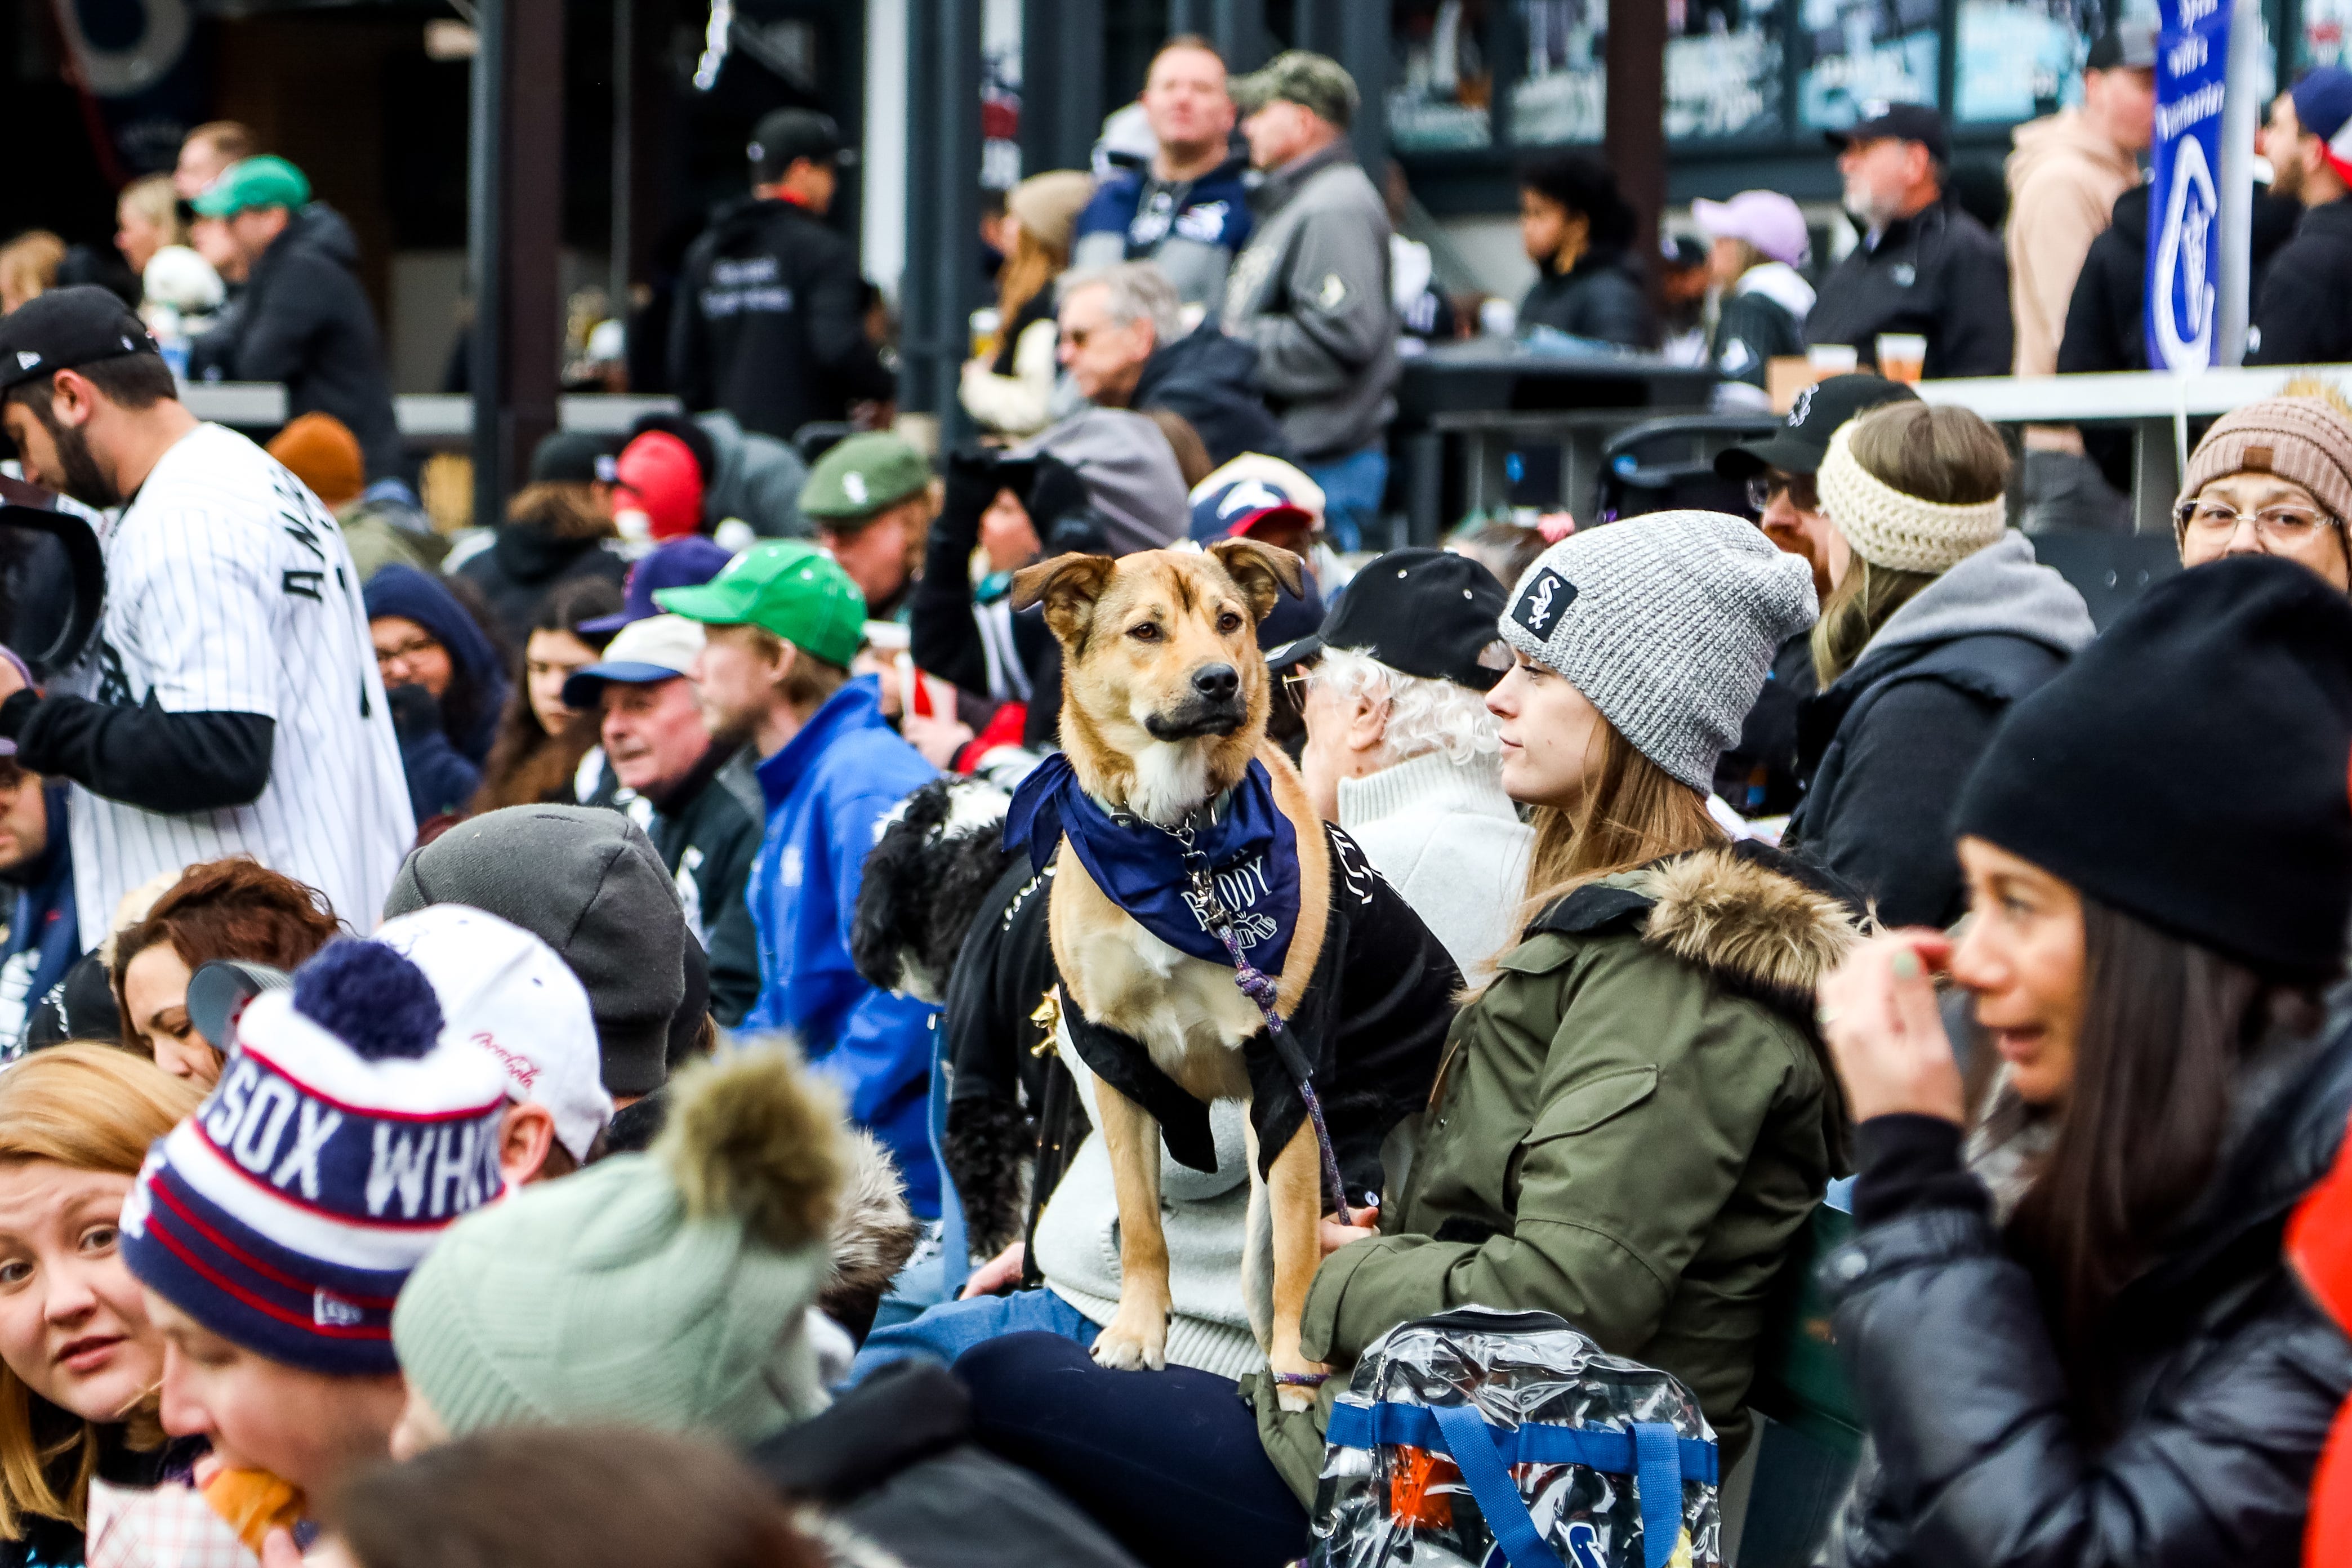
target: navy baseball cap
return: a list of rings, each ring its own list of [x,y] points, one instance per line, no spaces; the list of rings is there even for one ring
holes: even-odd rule
[[[627,575],[623,612],[581,622],[576,629],[589,637],[614,634],[631,624],[662,613],[652,596],[657,590],[704,585],[724,570],[732,558],[729,552],[705,536],[694,535],[662,545],[635,563]]]
[[[95,285],[79,285],[46,291],[0,319],[0,391],[47,375],[59,369],[73,369],[104,360],[139,354],[161,356],[159,348],[144,326],[110,289]]]
[[[1853,143],[1885,139],[1915,142],[1923,145],[1938,164],[1950,163],[1950,139],[1942,115],[1931,106],[1915,103],[1891,103],[1880,101],[1864,105],[1859,121],[1845,130],[1823,132],[1824,140],[1832,147],[1842,150]]]
[[[1190,538],[1204,545],[1228,538],[1246,536],[1255,529],[1270,521],[1292,521],[1312,527],[1315,516],[1276,481],[1253,475],[1234,480],[1204,495],[1191,506]]]
[[[1330,647],[1358,651],[1403,674],[1444,680],[1482,692],[1492,689],[1514,662],[1496,628],[1507,601],[1505,587],[1481,563],[1459,553],[1423,546],[1391,551],[1363,566],[1315,633],[1267,653],[1269,668],[1278,670],[1306,662]]]

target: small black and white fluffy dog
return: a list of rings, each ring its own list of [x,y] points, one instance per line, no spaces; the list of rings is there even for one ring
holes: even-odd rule
[[[873,984],[940,1005],[959,949],[985,897],[1014,858],[1002,849],[1002,826],[1011,798],[1004,790],[979,779],[951,777],[936,780],[913,792],[886,817],[875,848],[868,858],[853,918],[850,955],[860,974]]]

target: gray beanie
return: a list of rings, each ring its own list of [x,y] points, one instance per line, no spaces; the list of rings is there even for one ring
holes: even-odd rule
[[[680,893],[644,831],[618,812],[600,807],[531,805],[503,808],[462,822],[408,856],[383,906],[387,920],[436,903],[461,903],[490,912],[540,937],[557,952],[586,988],[599,1037],[604,1085],[614,1094],[647,1094],[666,1082],[672,1024],[688,994],[687,929]]]
[[[1631,744],[1681,783],[1707,791],[1718,756],[1737,741],[1780,643],[1813,624],[1818,613],[1809,564],[1775,548],[1753,524],[1722,513],[1685,510],[1649,514],[1579,532],[1548,550],[1522,575],[1498,624],[1509,646],[1569,679]]]

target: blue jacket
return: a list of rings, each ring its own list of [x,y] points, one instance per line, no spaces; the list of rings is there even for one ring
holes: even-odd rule
[[[936,771],[890,729],[880,711],[878,681],[868,676],[852,681],[826,702],[788,744],[756,767],[767,810],[764,836],[746,891],[758,939],[761,993],[741,1029],[790,1031],[818,1072],[840,1085],[855,1119],[889,1146],[905,1175],[913,1211],[929,1219],[940,1213],[940,1176],[929,1141],[927,1102],[937,1008],[876,988],[858,975],[849,954],[850,930],[865,863],[875,845],[879,820],[904,796],[936,775]]]
[[[24,1029],[35,1005],[59,983],[81,954],[72,862],[68,832],[68,786],[60,779],[45,787],[48,849],[16,880],[16,894],[5,943],[0,943],[0,1060],[10,1059],[22,1052]]]

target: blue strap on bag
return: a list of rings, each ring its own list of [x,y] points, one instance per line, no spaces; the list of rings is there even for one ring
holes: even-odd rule
[[[1718,1454],[1714,1441],[1680,1436],[1670,1425],[1635,1422],[1627,1429],[1527,1423],[1511,1429],[1496,1429],[1471,1405],[1427,1406],[1385,1402],[1368,1406],[1341,1402],[1333,1406],[1325,1436],[1333,1445],[1367,1449],[1387,1445],[1411,1446],[1452,1458],[1511,1568],[1560,1568],[1560,1556],[1543,1538],[1508,1472],[1512,1465],[1533,1463],[1572,1464],[1633,1478],[1643,1525],[1644,1568],[1668,1568],[1683,1529],[1683,1486],[1686,1479],[1718,1484]]]

